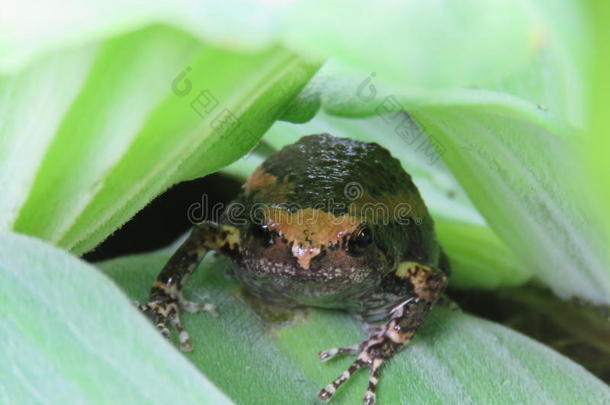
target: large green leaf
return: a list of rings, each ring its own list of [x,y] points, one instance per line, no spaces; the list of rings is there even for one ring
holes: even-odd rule
[[[295,105],[286,118],[311,114],[311,99],[319,98],[326,112],[347,116],[367,116],[378,113],[378,109],[389,111],[396,107],[391,99],[380,108],[380,101],[389,96],[397,96],[404,107],[433,104],[444,98],[469,98],[463,88],[492,90],[501,96],[510,95],[537,105],[556,122],[582,126],[585,118],[584,68],[590,46],[589,31],[583,28],[584,23],[582,6],[576,0],[568,0],[561,8],[547,0],[538,0],[522,5],[520,1],[509,4],[532,17],[516,25],[521,29],[530,30],[531,42],[525,41],[517,34],[508,36],[517,41],[526,57],[518,64],[502,62],[504,51],[486,52],[485,47],[472,46],[457,34],[451,35],[451,31],[465,31],[458,21],[445,21],[446,13],[454,17],[460,13],[448,2],[437,8],[437,4],[421,6],[437,10],[427,16],[426,24],[438,34],[415,31],[408,35],[395,35],[376,45],[360,49],[357,45],[351,51],[366,53],[373,64],[392,64],[392,58],[374,58],[370,56],[387,48],[401,50],[395,53],[405,58],[405,65],[417,67],[419,74],[403,75],[383,69],[362,69],[363,64],[349,64],[345,61],[351,54],[350,50],[337,50],[306,89],[307,103],[301,102],[302,111]],[[481,35],[499,49],[503,43],[502,33],[516,15],[504,13],[503,7],[493,2],[485,2],[490,7],[472,11],[468,24],[482,24],[496,18],[496,27]],[[470,65],[472,69],[482,71],[467,81],[460,75],[463,71],[454,68],[456,64]],[[449,62],[441,63],[448,52],[455,52]],[[404,18],[406,11],[395,11],[396,19]],[[438,45],[446,48],[442,55],[435,51]],[[435,76],[440,69],[444,72],[442,80]],[[446,33],[439,34],[438,27],[442,25]],[[499,98],[500,104],[511,97]],[[522,55],[513,48],[512,55]],[[480,64],[489,64],[485,70]],[[383,19],[378,23],[385,27]],[[465,10],[470,6],[464,2]]]
[[[354,75],[361,76],[374,72],[388,85],[424,89],[440,89],[487,82],[500,78],[526,63],[533,53],[541,35],[528,3],[520,1],[488,1],[484,3],[469,0],[434,2],[361,1],[355,8],[349,0],[335,0],[322,2],[296,1],[283,16],[286,30],[283,40],[295,49],[307,54],[336,57],[337,63]]]
[[[576,140],[547,124],[542,117],[514,109],[500,108],[489,103],[482,97],[480,101],[467,105],[451,105],[414,109],[413,113],[430,135],[438,137],[447,149],[443,158],[492,228],[543,281],[562,297],[581,296],[598,303],[610,304],[610,266],[603,254],[605,242],[599,226],[606,218],[595,216],[591,208],[591,196],[586,184],[586,174],[579,163]]]
[[[10,79],[0,79],[0,182],[4,190],[0,203],[0,228],[10,228],[27,196],[32,178],[53,138],[54,132],[86,78],[96,50],[95,46],[84,51],[71,51],[56,55],[48,59],[45,64],[39,64],[21,72]],[[33,118],[26,119],[28,112],[37,112]]]
[[[217,2],[186,1],[171,3],[160,0],[147,0],[144,7],[139,0],[78,3],[62,8],[61,17],[47,18],[43,25],[34,23],[36,16],[45,13],[50,14],[63,4],[53,1],[38,5],[37,13],[23,12],[24,3],[11,4],[5,12],[8,17],[0,30],[0,71],[14,70],[45,53],[64,47],[87,43],[153,23],[169,24],[187,30],[200,38],[234,48],[260,48],[275,43],[281,43],[301,54],[310,55],[318,60],[336,54],[344,65],[361,74],[376,71],[391,83],[412,86],[441,88],[496,80],[525,64],[543,37],[537,17],[528,1],[518,0],[489,0],[484,3],[474,0],[453,0],[438,2],[361,1],[356,8],[347,0],[297,0],[279,3],[257,0],[236,0]],[[425,41],[425,47],[407,46],[407,41]]]
[[[230,400],[203,376],[146,321],[118,288],[94,267],[58,249],[33,238],[11,233],[0,232],[0,338],[2,342],[0,353],[0,403],[8,404],[53,403],[87,404],[128,403],[166,404],[170,403],[229,404]]]
[[[226,260],[208,257],[189,281],[186,296],[198,300],[206,296],[219,307],[220,318],[202,314],[184,314],[183,319],[194,342],[194,350],[186,356],[236,402],[246,404],[314,404],[316,391],[339,374],[351,360],[343,359],[321,364],[315,354],[320,350],[333,346],[351,344],[363,338],[365,334],[358,322],[342,312],[311,309],[294,314],[266,308],[251,298],[235,283],[223,276],[223,271],[229,264]],[[395,357],[383,370],[378,397],[380,404],[411,403],[426,404],[451,403],[541,404],[607,403],[610,399],[610,389],[579,366],[548,348],[502,326],[442,306],[434,310],[412,343]],[[148,287],[172,252],[168,250],[117,259],[100,264],[101,268],[134,298],[140,300],[146,300]],[[362,372],[340,390],[332,404],[359,404],[366,387],[366,373]]]
[[[0,176],[15,193],[3,200],[2,226],[40,237],[79,253],[92,248],[125,222],[154,197],[176,182],[205,175],[231,162],[250,149],[316,70],[293,54],[279,48],[271,48],[254,53],[240,53],[212,47],[181,31],[161,26],[155,26],[113,38],[99,45],[90,45],[57,59],[53,57],[41,62],[36,68],[1,80],[0,86],[6,89],[0,113],[5,118],[0,138],[5,156],[0,167]],[[69,91],[55,91],[66,81]],[[46,97],[55,104],[47,113]]]
[[[405,169],[411,174],[435,220],[438,235],[441,243],[451,258],[453,271],[450,285],[465,288],[490,288],[523,284],[531,275],[531,271],[506,246],[487,225],[472,205],[463,190],[441,160],[441,156],[419,128],[403,114],[403,124],[398,132],[392,124],[392,115],[359,119],[349,119],[331,116],[322,113],[303,125],[294,125],[284,122],[275,123],[262,139],[263,144],[252,153],[222,170],[242,180],[252,172],[254,167],[262,161],[262,151],[278,150],[284,145],[295,142],[302,136],[317,133],[330,133],[336,136],[349,137],[368,142],[377,142],[390,150],[394,156],[400,159]]]

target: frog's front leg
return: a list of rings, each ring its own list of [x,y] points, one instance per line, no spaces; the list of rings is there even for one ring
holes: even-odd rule
[[[165,337],[170,338],[170,332],[168,326],[174,327],[178,333],[181,350],[188,351],[192,349],[188,334],[181,324],[178,310],[183,309],[189,312],[207,311],[215,314],[215,307],[210,304],[199,304],[187,301],[183,299],[181,292],[186,280],[195,270],[202,259],[208,251],[213,250],[219,251],[236,249],[239,242],[239,230],[233,226],[221,225],[210,222],[205,222],[194,227],[189,237],[172,256],[157,277],[150,291],[149,302],[138,307],[152,317],[157,327]]]
[[[320,360],[325,361],[341,354],[352,354],[357,355],[356,360],[336,379],[320,391],[318,395],[324,401],[330,400],[337,388],[351,377],[358,369],[366,367],[370,369],[368,386],[363,403],[367,405],[373,405],[375,401],[375,393],[381,368],[385,360],[392,357],[401,347],[410,341],[430,310],[432,306],[439,298],[447,283],[447,277],[443,271],[412,262],[401,263],[395,274],[397,281],[412,285],[408,295],[391,307],[386,323],[379,327],[371,328],[369,337],[359,344],[353,346],[329,349],[319,353]]]

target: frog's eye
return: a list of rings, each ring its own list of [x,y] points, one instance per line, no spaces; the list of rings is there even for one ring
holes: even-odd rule
[[[252,223],[250,226],[249,232],[253,237],[261,242],[265,246],[269,246],[272,242],[272,233],[266,225]]]
[[[365,226],[359,230],[356,234],[349,239],[348,244],[348,252],[353,255],[357,255],[361,254],[372,244],[373,240],[373,234],[370,228]]]

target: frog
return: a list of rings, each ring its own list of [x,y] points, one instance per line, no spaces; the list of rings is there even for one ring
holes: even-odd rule
[[[318,396],[322,401],[329,401],[338,389],[358,370],[368,368],[369,378],[363,401],[367,405],[374,405],[382,366],[410,342],[430,311],[444,292],[451,271],[448,257],[437,240],[433,221],[411,177],[387,149],[374,142],[366,142],[324,133],[305,136],[271,155],[253,171],[234,200],[228,204],[217,222],[207,221],[197,224],[162,269],[151,287],[149,301],[139,308],[149,315],[164,336],[170,338],[172,328],[176,331],[181,350],[188,351],[194,347],[180,320],[180,310],[216,312],[213,304],[188,302],[182,295],[184,284],[210,250],[228,258],[231,264],[226,272],[256,298],[284,308],[318,307],[345,311],[361,321],[367,333],[363,340],[350,346],[325,349],[317,354],[323,362],[342,355],[356,356],[350,366],[339,376],[319,391]]]

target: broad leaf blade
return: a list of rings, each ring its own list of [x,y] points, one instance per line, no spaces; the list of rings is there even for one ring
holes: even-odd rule
[[[73,46],[96,41],[140,28],[148,24],[166,24],[189,31],[199,38],[235,49],[261,49],[277,42],[302,55],[309,55],[317,61],[336,54],[343,65],[362,75],[375,71],[396,85],[444,88],[496,80],[526,63],[544,37],[531,4],[521,0],[489,0],[483,4],[475,0],[454,0],[438,2],[361,1],[356,8],[347,0],[322,1],[296,0],[281,3],[255,0],[204,2],[190,0],[170,3],[160,0],[147,0],[145,8],[139,0],[124,2],[114,0],[101,3],[76,3],[62,10],[61,16],[50,18],[41,25],[34,21],[38,14],[23,12],[23,3],[10,4],[6,11],[7,19],[0,26],[0,43],[3,49],[0,59],[0,71],[12,71],[47,52],[54,51],[63,46]],[[37,12],[52,14],[55,9],[65,5],[50,1],[38,6]],[[405,46],[405,41],[423,41],[427,41],[425,47]]]
[[[584,151],[583,158],[589,169],[589,176],[590,184],[597,198],[597,209],[600,217],[608,218],[608,208],[610,204],[610,160],[607,156],[610,152],[610,116],[608,112],[610,108],[610,81],[608,81],[608,69],[610,65],[610,51],[606,44],[610,38],[610,30],[607,22],[610,15],[610,3],[590,0],[585,2],[587,6],[587,11],[593,34],[593,45],[588,60],[588,81],[587,85],[589,109],[589,121],[585,141],[588,147]],[[610,219],[603,222],[605,234],[604,240],[610,241]],[[605,246],[606,261],[610,262],[610,250]]]
[[[442,218],[435,221],[435,227],[439,240],[450,259],[453,271],[450,281],[450,287],[470,289],[476,288],[487,289],[522,285],[532,278],[532,273],[507,246],[503,243],[489,226],[464,221]]]
[[[187,355],[205,374],[237,402],[245,404],[306,404],[315,403],[316,391],[341,373],[351,360],[344,359],[323,363],[318,362],[316,353],[325,348],[356,343],[365,336],[358,321],[341,312],[310,309],[292,316],[271,310],[254,301],[235,283],[221,274],[230,264],[225,260],[208,257],[187,285],[187,297],[200,300],[206,295],[219,306],[220,317],[216,318],[203,314],[184,314],[183,318],[194,342],[195,350]],[[574,363],[542,345],[504,327],[448,308],[436,308],[412,343],[395,357],[383,370],[378,397],[380,403],[455,403],[540,404],[604,403],[610,401],[610,391],[606,385]],[[134,298],[145,299],[149,284],[171,254],[171,249],[154,253],[121,258],[102,263],[100,267]],[[341,389],[333,401],[338,404],[359,403],[366,387],[366,373],[362,372]]]
[[[11,77],[0,77],[0,182],[4,190],[0,203],[0,229],[8,229],[12,227],[21,207],[27,199],[29,190],[46,151],[63,117],[81,88],[96,54],[96,47],[91,47],[85,50],[81,49],[59,53],[39,64],[31,67]],[[34,116],[30,119],[22,119],[30,114]]]
[[[19,176],[12,176],[13,165],[5,164],[0,169],[10,188],[19,190],[19,199],[10,203],[11,210],[3,221],[15,230],[40,237],[79,253],[90,250],[130,218],[150,200],[176,182],[202,176],[223,167],[249,150],[298,93],[316,69],[293,54],[280,48],[271,48],[253,53],[236,52],[210,46],[181,31],[161,26],[154,26],[109,40],[98,47],[91,69],[76,98],[72,93],[62,94],[61,101],[72,105],[59,124],[57,117],[48,118],[41,124],[45,142],[36,146],[36,154],[24,147],[11,148],[13,160],[30,162]],[[26,103],[20,98],[30,93],[11,92],[4,105],[3,115],[9,115],[4,131],[32,119],[45,106],[41,103],[14,111],[12,105]],[[43,68],[31,72],[30,80],[54,80]],[[89,55],[91,49],[81,51]]]
[[[484,5],[477,1],[411,2],[381,1],[362,1],[356,8],[347,0],[335,0],[326,2],[296,1],[283,16],[285,32],[284,41],[304,54],[319,56],[334,56],[341,67],[355,76],[366,75],[373,72],[388,85],[410,88],[442,89],[496,80],[526,63],[532,55],[541,34],[528,2],[488,0]]]
[[[0,334],[3,343],[0,354],[0,400],[4,403],[113,403],[179,403],[228,404],[232,402],[208,381],[173,348],[167,343],[110,281],[93,267],[58,249],[32,238],[3,231],[0,235]]]
[[[15,223],[16,229],[57,243],[72,225],[76,218],[98,193],[108,173],[125,154],[142,125],[171,90],[171,78],[187,64],[201,46],[193,38],[181,32],[165,28],[148,29],[113,39],[100,46],[87,78],[56,131],[37,172],[35,181]],[[30,109],[12,117],[14,121],[28,121],[37,111]],[[28,151],[22,150],[20,158],[26,161]],[[165,138],[170,139],[176,135],[168,133]],[[11,101],[20,100],[17,94]]]
[[[597,303],[610,303],[610,268],[603,255],[604,240],[599,228],[600,222],[595,218],[589,190],[583,187],[585,174],[579,165],[575,140],[544,123],[544,117],[537,117],[534,112],[528,116],[518,109],[499,108],[487,103],[483,96],[480,103],[422,108],[411,111],[429,134],[441,139],[447,150],[444,160],[490,225],[507,245],[549,286],[561,297],[581,296]]]

